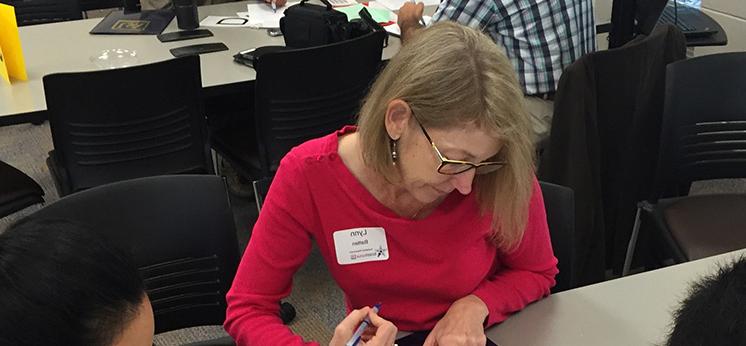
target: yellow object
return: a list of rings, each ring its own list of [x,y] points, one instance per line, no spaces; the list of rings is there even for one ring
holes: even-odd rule
[[[25,66],[16,20],[14,8],[8,5],[0,4],[0,75],[10,84],[10,78],[21,80],[27,80],[27,76]]]

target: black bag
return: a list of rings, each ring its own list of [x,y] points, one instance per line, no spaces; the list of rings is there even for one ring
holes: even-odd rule
[[[284,36],[286,46],[293,48],[301,48],[324,45],[345,40],[350,38],[350,28],[347,16],[343,13],[333,9],[331,4],[326,0],[322,0],[327,7],[305,3],[308,0],[302,0],[299,4],[291,6],[285,10],[284,15],[280,21],[280,28]]]

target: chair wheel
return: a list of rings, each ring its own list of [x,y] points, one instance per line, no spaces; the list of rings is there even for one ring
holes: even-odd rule
[[[294,307],[289,303],[285,302],[281,302],[280,305],[280,309],[279,313],[282,320],[284,324],[288,324],[289,323],[294,319],[296,315],[296,311]]]

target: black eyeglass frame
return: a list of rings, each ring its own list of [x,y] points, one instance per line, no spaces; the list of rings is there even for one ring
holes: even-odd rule
[[[474,163],[466,161],[454,160],[449,159],[442,154],[433,141],[422,124],[417,118],[412,109],[412,116],[419,126],[428,141],[431,145],[437,157],[441,161],[437,169],[438,173],[446,175],[457,175],[465,172],[471,169],[475,169],[475,173],[481,175],[494,172],[507,165],[507,161],[487,161],[479,163]],[[450,164],[453,165],[462,166],[464,169],[451,172],[443,172],[443,168]]]

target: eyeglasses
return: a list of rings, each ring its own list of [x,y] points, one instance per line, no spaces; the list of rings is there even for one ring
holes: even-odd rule
[[[452,160],[445,157],[436,146],[420,121],[414,116],[414,112],[412,112],[413,117],[430,143],[436,155],[440,161],[440,164],[437,169],[438,172],[445,175],[455,175],[466,172],[471,169],[475,169],[475,173],[480,175],[495,172],[507,164],[505,161],[486,161],[479,163],[474,163],[466,161]]]

